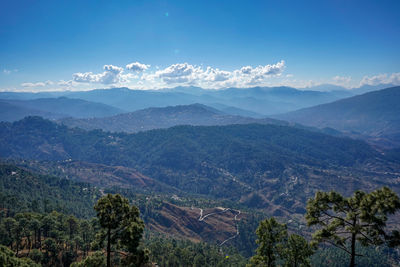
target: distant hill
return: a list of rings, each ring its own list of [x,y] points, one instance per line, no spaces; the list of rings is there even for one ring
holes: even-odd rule
[[[121,109],[130,112],[152,107],[161,107],[181,105],[187,105],[198,103],[213,106],[215,103],[237,109],[231,114],[250,116],[251,113],[255,114],[266,115],[281,113],[332,101],[351,95],[350,91],[336,92],[324,92],[309,90],[299,90],[289,87],[264,87],[242,88],[231,88],[215,90],[208,89],[204,89],[197,87],[177,87],[157,90],[131,90],[127,88],[99,89],[88,91],[64,92],[26,93],[0,92],[0,99],[33,99],[65,96],[69,98],[80,99],[93,102],[101,103]],[[248,114],[237,114],[238,110],[244,110]]]
[[[39,116],[50,119],[56,119],[64,117],[68,116],[64,114],[59,114],[38,109],[29,108],[19,104],[14,104],[15,101],[10,101],[0,100],[0,121],[16,121],[28,116]]]
[[[217,103],[265,115],[274,114],[281,112],[293,110],[300,108],[333,101],[342,98],[331,92],[303,91],[288,87],[265,87],[243,88],[231,88],[216,90],[209,90],[196,87],[178,87],[176,88],[161,90],[130,90],[126,88],[102,89],[83,92],[71,92],[68,96],[74,98],[78,98],[108,104],[129,111],[133,111],[150,107],[161,107],[199,103],[207,105]]]
[[[360,136],[374,143],[389,147],[394,146],[400,146],[400,87],[394,87],[371,92],[326,104],[300,110],[280,115],[273,117],[310,126],[319,127],[330,127],[347,133],[354,136]]]
[[[0,100],[0,120],[5,121],[12,121],[21,119],[26,116],[34,116],[36,115],[54,119],[54,118],[69,117],[83,118],[111,116],[124,112],[120,109],[116,108],[100,103],[91,102],[78,99],[72,99],[64,97],[60,97],[58,98],[43,98],[27,100]]]
[[[309,87],[304,88],[304,89],[309,90],[325,92],[330,92],[334,93],[343,97],[348,97],[365,93],[372,91],[380,90],[383,89],[396,86],[393,84],[386,84],[368,85],[366,84],[356,88],[351,88],[351,89],[336,85],[332,84],[319,84],[321,85],[317,85]]]
[[[150,108],[128,113],[120,114],[112,117],[98,118],[83,119],[65,118],[58,121],[70,127],[77,127],[88,130],[99,129],[112,132],[125,132],[132,133],[154,129],[167,128],[174,126],[181,125],[207,126],[218,125],[260,123],[264,124],[268,123],[279,124],[288,124],[285,122],[281,122],[277,120],[269,119],[257,119],[253,118],[229,115],[211,107],[200,104],[194,104],[190,105],[184,105],[160,108]]]
[[[398,191],[396,180],[399,174],[393,173],[391,166],[399,163],[393,162],[364,142],[345,138],[338,138],[323,134],[286,126],[253,124],[221,126],[181,126],[132,134],[103,132],[98,130],[88,132],[78,128],[70,128],[36,117],[32,117],[13,123],[0,123],[0,157],[20,159],[84,161],[111,166],[121,166],[135,169],[144,175],[187,193],[237,201],[251,207],[262,208],[280,217],[291,213],[303,213],[306,200],[314,194],[316,190],[336,190],[347,195],[357,189],[370,190],[386,184]]]
[[[246,117],[257,118],[263,118],[266,116],[259,113],[253,112],[248,110],[222,104],[218,103],[209,103],[206,105],[214,108],[222,112],[230,115],[234,115]]]

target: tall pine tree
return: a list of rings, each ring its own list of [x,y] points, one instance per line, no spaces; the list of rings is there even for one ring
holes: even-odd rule
[[[357,240],[362,246],[375,245],[379,245],[385,242],[388,235],[385,231],[388,215],[393,214],[400,209],[400,202],[399,197],[392,191],[387,186],[369,193],[360,191],[356,191],[352,197],[346,198],[336,192],[317,192],[314,198],[309,200],[307,206],[306,220],[309,226],[319,226],[320,229],[313,234],[313,242],[318,243],[325,242],[335,246],[343,250],[349,254],[350,258],[350,267],[355,266],[356,252],[356,244]]]

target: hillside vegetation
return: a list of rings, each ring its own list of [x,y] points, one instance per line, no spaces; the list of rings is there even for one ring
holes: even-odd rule
[[[155,129],[167,128],[179,125],[208,126],[219,125],[242,124],[256,123],[269,124],[267,123],[286,125],[286,122],[270,119],[258,119],[233,115],[229,115],[218,110],[201,104],[186,105],[158,108],[150,108],[137,111],[130,113],[125,113],[109,117],[84,119],[68,118],[58,120],[63,124],[69,127],[78,127],[87,130],[101,129],[105,131],[135,133],[135,132],[144,131]]]
[[[323,128],[324,127],[331,127],[341,131],[347,132],[349,135],[366,139],[373,143],[382,145],[387,147],[400,146],[400,87],[393,87],[381,90],[375,91],[325,104],[299,110],[277,116],[276,118],[311,126]]]
[[[32,117],[13,123],[2,123],[0,130],[0,153],[1,157],[43,160],[77,160],[113,166],[122,166],[135,169],[141,173],[157,181],[185,192],[218,198],[225,198],[238,201],[252,207],[258,207],[280,215],[296,212],[302,214],[306,200],[318,189],[335,189],[345,194],[349,194],[357,189],[371,190],[380,185],[387,184],[397,190],[396,178],[398,174],[395,167],[397,163],[387,158],[364,142],[345,138],[339,138],[295,128],[283,126],[254,124],[204,127],[180,126],[162,130],[155,130],[134,134],[114,134],[97,130],[88,132],[77,128],[71,129],[37,117]]]

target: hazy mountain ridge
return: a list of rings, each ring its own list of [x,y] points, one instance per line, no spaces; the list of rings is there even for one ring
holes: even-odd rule
[[[81,119],[67,118],[59,120],[59,122],[69,127],[78,127],[87,130],[101,129],[105,131],[116,132],[123,132],[132,133],[154,129],[167,128],[179,125],[208,126],[218,125],[241,124],[257,123],[266,124],[270,123],[280,125],[286,125],[289,123],[272,119],[258,119],[233,115],[229,115],[211,107],[200,104],[185,105],[159,108],[149,108],[129,113],[125,113],[110,117],[100,118]]]
[[[289,87],[264,87],[242,88],[229,88],[216,90],[204,89],[197,87],[175,87],[177,88],[154,90],[131,90],[127,88],[97,89],[89,91],[29,93],[0,92],[0,99],[31,99],[66,96],[66,97],[101,103],[131,112],[142,109],[153,107],[161,107],[181,105],[187,105],[197,103],[213,106],[222,105],[246,111],[238,115],[248,116],[253,113],[257,114],[266,115],[281,113],[301,108],[329,102],[348,96],[353,94],[348,90],[327,92],[307,90],[300,90]]]
[[[41,98],[25,100],[15,100],[11,99],[3,100],[5,99],[0,100],[0,121],[12,121],[19,120],[27,116],[41,116],[47,118],[56,119],[66,117],[86,118],[93,117],[100,117],[116,115],[123,112],[123,110],[100,103],[97,103],[79,99],[72,99],[64,97],[59,97],[57,98]]]
[[[388,147],[395,146],[400,146],[400,86],[379,90],[325,104],[275,116],[277,118],[310,126],[319,127],[331,127],[346,132],[352,136],[364,138],[373,143],[381,144]]]
[[[36,109],[28,108],[18,105],[13,104],[13,103],[8,101],[0,100],[0,121],[10,121],[8,122],[16,121],[28,116],[39,116],[50,119],[56,119],[64,117],[68,116],[64,114],[59,114]]]

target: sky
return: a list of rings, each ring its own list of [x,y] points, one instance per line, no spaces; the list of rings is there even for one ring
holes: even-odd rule
[[[365,85],[388,84],[400,84],[400,0],[357,1],[349,0],[260,1],[212,0],[193,1],[183,0],[121,0],[115,1],[63,0],[0,0],[0,91],[34,91],[85,90],[99,88],[126,87],[134,89],[155,89],[179,86],[199,86],[205,88],[245,87],[286,85],[299,88],[322,84],[333,84],[349,88]]]

